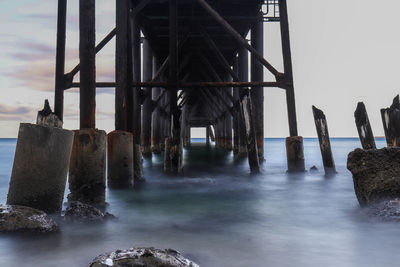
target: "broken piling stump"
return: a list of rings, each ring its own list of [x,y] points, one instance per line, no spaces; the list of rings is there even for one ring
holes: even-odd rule
[[[55,113],[53,113],[50,107],[48,100],[46,98],[43,110],[39,111],[37,115],[37,119],[36,124],[39,125],[48,126],[53,127],[62,128],[63,124],[63,123]]]
[[[357,128],[359,136],[363,149],[376,149],[376,146],[371,126],[369,121],[367,112],[365,106],[363,102],[359,102],[357,106],[357,108],[354,114]]]
[[[101,205],[105,203],[105,191],[106,169],[106,143],[107,137],[105,131],[94,129],[83,129],[79,130],[74,130],[75,134],[70,164],[69,177],[69,185],[70,193],[68,196],[68,200],[73,201],[79,201],[84,203]]]
[[[134,183],[133,153],[133,137],[132,133],[123,131],[114,131],[109,133],[107,137],[107,151],[108,157],[107,180],[108,187],[121,188],[133,187]]]
[[[389,120],[388,131],[390,135],[390,139],[392,140],[392,146],[395,147],[400,147],[400,106],[399,95],[397,95],[394,99],[392,104],[390,108],[389,109]]]
[[[389,125],[389,114],[390,108],[380,109],[381,113],[381,115],[384,131],[385,137],[387,144],[388,147],[392,147],[393,146],[393,142],[391,138],[391,136],[388,129]]]
[[[57,213],[61,212],[72,147],[74,136],[74,132],[58,128],[25,123],[21,123],[20,125],[12,172],[7,200],[7,204],[28,206],[34,208],[42,210],[48,213]]]
[[[336,170],[331,148],[327,122],[325,115],[322,110],[319,109],[312,105],[314,119],[319,141],[321,153],[323,161],[324,169],[326,174],[332,174],[336,173]]]
[[[305,170],[304,154],[303,139],[301,136],[292,136],[286,138],[286,146],[288,171],[289,173],[294,172],[304,172]]]

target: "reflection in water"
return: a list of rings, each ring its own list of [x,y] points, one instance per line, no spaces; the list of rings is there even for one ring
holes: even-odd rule
[[[152,161],[144,160],[144,170],[147,182],[137,190],[113,190],[107,192],[108,209],[119,219],[102,224],[61,224],[62,232],[50,235],[0,235],[0,266],[86,266],[91,259],[103,252],[135,246],[153,246],[161,248],[175,248],[204,267],[295,266],[391,266],[400,259],[397,249],[399,245],[400,226],[394,223],[385,223],[368,220],[359,208],[354,194],[351,176],[345,167],[348,152],[360,145],[356,139],[335,139],[332,144],[338,175],[330,178],[324,177],[317,139],[305,139],[306,166],[316,165],[321,171],[296,175],[286,175],[284,139],[267,139],[265,151],[266,159],[260,175],[250,176],[246,159],[235,159],[232,154],[213,148],[207,148],[203,143],[196,143],[184,153],[185,174],[178,177],[165,176],[162,172],[162,157],[154,156]],[[5,203],[16,140],[2,140],[0,144],[0,202]],[[377,142],[383,146],[383,139]]]

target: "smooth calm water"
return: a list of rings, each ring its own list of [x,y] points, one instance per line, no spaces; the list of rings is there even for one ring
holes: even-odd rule
[[[147,182],[141,189],[121,191],[107,191],[108,210],[119,218],[103,224],[63,224],[61,233],[48,235],[30,235],[24,234],[0,236],[0,266],[87,266],[91,259],[103,252],[138,246],[153,246],[161,248],[175,248],[204,267],[303,266],[361,266],[398,266],[400,259],[400,224],[383,222],[369,219],[359,208],[354,194],[351,175],[345,167],[348,152],[359,146],[358,139],[334,139],[332,143],[338,174],[331,178],[324,177],[317,139],[305,139],[306,167],[316,165],[320,172],[295,175],[286,174],[284,139],[267,139],[265,147],[266,159],[259,176],[250,176],[246,160],[235,160],[232,154],[209,148],[200,143],[194,143],[190,151],[185,151],[185,175],[181,177],[168,177],[162,174],[162,157],[153,157],[152,161],[144,160],[144,171]],[[5,203],[15,146],[15,140],[0,140],[0,202]],[[384,140],[378,140],[378,146],[384,146]]]

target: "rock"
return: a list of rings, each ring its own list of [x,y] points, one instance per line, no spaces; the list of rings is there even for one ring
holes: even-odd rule
[[[318,169],[315,165],[310,168],[310,172],[318,172]]]
[[[200,267],[197,264],[185,258],[178,252],[174,250],[170,249],[163,250],[159,249],[151,248],[133,248],[125,250],[118,250],[107,254],[103,254],[95,258],[92,263],[90,263],[89,267],[123,267],[128,266],[163,267]]]
[[[50,218],[47,214],[42,211],[32,208],[23,206],[13,205],[0,205],[0,232],[15,232],[19,231],[24,232],[53,232],[58,230],[58,226],[53,219]]]
[[[357,149],[348,155],[347,167],[351,172],[353,176],[354,186],[356,195],[361,206],[363,206],[385,200],[394,199],[400,197],[400,148],[385,148],[381,149],[375,149],[367,150]]]
[[[106,212],[104,213],[100,210],[97,208],[87,204],[82,203],[78,201],[70,201],[68,207],[65,212],[64,218],[67,220],[74,221],[102,221],[106,219],[109,219],[114,218],[116,217],[111,214]]]
[[[387,221],[393,221],[400,222],[400,199],[398,198],[391,200],[387,200],[376,203],[375,203],[364,209],[364,211],[367,215],[380,220]]]

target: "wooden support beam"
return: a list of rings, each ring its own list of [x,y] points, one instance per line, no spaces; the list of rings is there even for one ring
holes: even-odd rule
[[[261,163],[264,158],[264,88],[260,86],[252,87],[251,94],[252,101],[253,107],[253,113],[255,125],[257,148],[258,146],[258,155]],[[264,29],[263,14],[259,12],[259,20],[253,22],[251,26],[251,44],[254,49],[262,56],[264,55]],[[251,82],[264,82],[263,66],[257,59],[253,54],[251,60]]]
[[[162,141],[163,143],[161,136],[161,120],[160,111],[158,107],[158,102],[162,99],[161,92],[161,88],[157,87],[154,87],[152,93],[153,104],[152,121],[152,152],[155,154],[160,154],[162,151],[161,146]],[[159,59],[157,57],[153,56],[153,75],[155,75],[161,64]],[[155,104],[153,102],[157,101]],[[165,90],[163,90],[164,94]]]
[[[314,120],[318,136],[323,163],[325,174],[329,175],[336,173],[336,170],[333,156],[331,148],[328,127],[325,115],[322,111],[318,109],[314,106],[312,106]]]
[[[231,34],[234,39],[242,46],[249,50],[278,80],[283,75],[278,71],[265,59],[250,45],[248,44],[247,40],[246,40],[224,19],[204,0],[197,0],[197,1],[215,20],[230,34]]]
[[[394,99],[392,104],[389,110],[389,118],[388,131],[390,135],[390,137],[392,141],[392,146],[395,147],[400,147],[400,106],[399,95],[397,95]]]
[[[56,58],[55,93],[54,108],[54,112],[62,122],[63,120],[64,98],[65,82],[65,78],[64,74],[65,70],[65,57],[66,35],[66,30],[67,8],[67,0],[58,0],[57,30],[57,39]]]
[[[239,119],[239,115],[237,110],[235,106],[236,103],[239,103],[239,88],[233,88],[232,102],[234,106],[233,107],[234,112],[233,121],[233,150],[234,154],[238,154],[239,148],[239,125],[238,121]],[[238,73],[238,68],[239,66],[238,61],[238,57],[236,57],[235,60],[233,68],[236,73]]]
[[[400,108],[400,104],[399,95],[397,95],[393,100],[392,104],[389,108],[381,109],[381,113],[384,130],[387,144],[388,147],[393,147],[394,145],[394,139],[396,139],[396,126],[392,126],[392,120],[395,125],[399,123],[394,119],[393,118],[393,114],[392,116],[393,110],[396,114],[396,110]],[[397,147],[399,143],[397,141]]]
[[[383,125],[385,137],[387,144],[388,147],[392,147],[393,145],[393,141],[391,136],[389,132],[389,116],[390,108],[380,109],[381,115],[381,117]]]
[[[243,90],[243,89],[236,86],[233,88],[237,88],[237,90],[235,94],[238,105],[239,104],[237,116],[238,124],[239,143],[238,154],[239,156],[243,156],[247,154],[247,148],[246,133],[243,116],[241,112],[240,100],[240,96]],[[249,80],[248,73],[249,75],[248,56],[249,54],[247,50],[243,47],[241,47],[239,51],[238,58],[238,75],[240,80],[246,82]]]
[[[95,0],[79,0],[79,32],[80,36],[79,53],[81,69],[80,78],[80,129],[91,128],[95,128],[96,89],[96,68],[95,61],[96,63],[95,42]]]
[[[354,114],[357,128],[359,136],[363,149],[376,149],[376,146],[371,126],[369,121],[367,112],[365,106],[363,102],[359,102],[357,106],[357,108]]]

